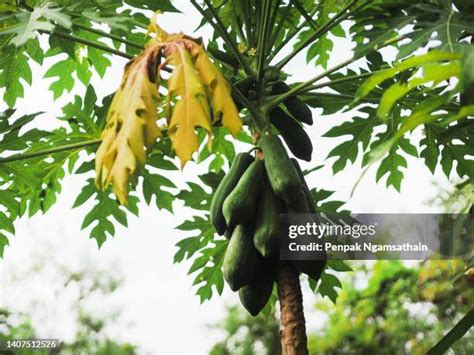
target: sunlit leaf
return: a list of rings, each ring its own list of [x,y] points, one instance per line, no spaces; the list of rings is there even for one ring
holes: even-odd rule
[[[115,95],[110,108],[107,120],[107,125],[101,136],[102,143],[96,154],[97,184],[106,187],[112,182],[114,191],[122,204],[127,202],[128,184],[130,177],[134,175],[137,169],[144,165],[147,151],[161,134],[156,122],[158,91],[156,69],[158,52],[161,46],[152,45],[126,67],[125,72],[120,88]]]

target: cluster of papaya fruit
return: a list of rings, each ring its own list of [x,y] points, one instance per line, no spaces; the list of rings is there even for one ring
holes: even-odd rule
[[[225,280],[233,291],[238,291],[241,302],[251,315],[257,315],[264,307],[270,298],[280,265],[279,254],[280,223],[279,216],[283,213],[316,213],[315,203],[297,160],[289,157],[287,151],[278,135],[282,138],[291,153],[297,158],[307,161],[311,160],[313,148],[310,138],[303,128],[303,124],[313,125],[312,110],[297,96],[289,96],[279,105],[272,108],[268,115],[269,121],[265,134],[260,136],[257,142],[259,153],[254,157],[249,153],[241,153],[236,156],[228,173],[221,182],[213,197],[211,205],[211,220],[218,234],[224,235],[229,241],[223,263],[223,272]],[[275,67],[267,67],[264,74],[265,92],[267,97],[284,94],[291,89],[281,78],[285,75]],[[294,269],[318,281],[325,264],[324,260],[295,261],[290,262]],[[257,98],[256,77],[251,75],[245,78],[234,81],[233,85],[249,100],[253,101]],[[241,65],[234,56],[214,48],[208,48],[208,52],[216,59],[237,73]],[[245,106],[236,95],[234,100],[239,111]],[[249,57],[243,56],[241,60],[250,61]]]
[[[248,153],[241,153],[236,156],[228,173],[221,182],[213,197],[211,205],[211,220],[218,234],[224,235],[229,241],[223,263],[223,272],[225,280],[233,291],[238,291],[241,302],[251,315],[257,315],[265,306],[271,296],[279,263],[280,213],[315,213],[315,204],[298,163],[295,159],[290,159],[280,139],[275,135],[268,133],[258,139],[259,151],[255,157]],[[313,279],[318,280],[326,262],[319,260],[293,261],[293,267],[298,271],[306,274]]]

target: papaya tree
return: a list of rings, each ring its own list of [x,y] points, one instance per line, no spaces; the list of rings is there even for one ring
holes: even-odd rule
[[[174,202],[179,200],[196,213],[176,228],[183,232],[174,261],[192,260],[191,270],[201,303],[222,292],[225,280],[251,314],[270,310],[278,298],[281,317],[281,343],[283,354],[307,354],[307,343],[299,274],[308,274],[311,289],[335,300],[340,281],[326,270],[346,271],[344,263],[332,261],[284,262],[278,258],[278,217],[282,212],[327,214],[342,211],[342,202],[330,200],[332,192],[306,183],[305,176],[318,167],[300,168],[300,161],[313,162],[319,137],[309,137],[305,129],[330,113],[350,112],[354,117],[328,130],[323,137],[334,138],[335,146],[328,155],[334,174],[361,160],[361,177],[367,169],[376,169],[377,182],[384,178],[387,187],[400,190],[408,155],[423,160],[430,171],[469,183],[474,177],[473,145],[474,87],[474,9],[471,1],[425,0],[415,2],[404,0],[260,0],[192,0],[188,3],[202,16],[201,25],[213,32],[207,42],[188,33],[169,33],[160,26],[160,18],[177,11],[181,2],[168,0],[53,1],[33,0],[4,0],[0,6],[0,85],[6,107],[0,119],[0,253],[14,235],[14,222],[21,217],[47,211],[57,200],[65,174],[84,174],[84,185],[73,206],[92,205],[82,225],[100,246],[115,232],[115,222],[126,226],[129,213],[138,215],[140,200],[172,212]],[[34,62],[45,67],[45,78],[54,78],[49,88],[57,100],[78,87],[83,94],[75,96],[62,109],[63,115],[57,118],[57,128],[47,130],[35,122],[45,108],[18,116],[15,106],[35,77],[30,65]],[[128,59],[120,85],[110,89],[110,95],[98,99],[91,76],[105,77],[112,62],[119,57]],[[188,189],[178,189],[170,174],[181,169],[186,179],[186,164],[191,160],[203,166],[207,172],[187,182]],[[334,43],[338,36],[352,43],[351,56],[331,65]],[[295,83],[290,74],[295,57],[306,55],[307,81]]]

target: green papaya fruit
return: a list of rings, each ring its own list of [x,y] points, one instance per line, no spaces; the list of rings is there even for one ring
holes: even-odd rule
[[[310,206],[306,195],[302,189],[301,189],[295,193],[295,199],[287,205],[287,209],[288,213],[296,213],[307,214],[311,213]]]
[[[284,210],[284,204],[274,193],[268,180],[265,180],[259,198],[257,216],[255,224],[255,230],[253,238],[255,246],[262,256],[268,258],[279,254],[279,233],[280,225],[279,216]]]
[[[313,124],[313,121],[311,109],[297,96],[291,96],[283,101],[283,103],[293,117],[299,121],[306,124],[311,125]],[[289,91],[290,87],[282,81],[277,81],[272,87],[272,95],[278,95],[283,94]]]
[[[297,160],[295,159],[291,159],[299,176],[303,184],[303,188],[302,191],[306,198],[305,198],[300,194],[299,200],[304,200],[304,202],[299,202],[297,205],[289,206],[288,209],[289,212],[298,213],[309,213],[316,214],[316,205],[308,186],[305,180],[303,172]],[[293,266],[298,272],[303,273],[307,275],[314,280],[318,281],[322,272],[324,269],[326,262],[325,260],[292,260],[291,262]]]
[[[304,176],[304,174],[297,160],[292,158],[291,160],[297,172],[301,182],[302,182],[302,189],[306,196],[309,208],[310,213],[316,214],[317,212],[317,206],[313,196]]]
[[[253,156],[248,153],[240,153],[236,155],[228,173],[222,180],[212,198],[210,210],[210,219],[216,230],[219,235],[223,235],[227,227],[222,210],[224,201],[235,187],[246,170],[254,160]]]
[[[227,240],[230,240],[232,235],[233,229],[229,228],[228,227],[225,231],[224,236]]]
[[[227,226],[231,228],[239,224],[245,224],[254,219],[257,207],[257,201],[263,180],[265,172],[264,164],[262,160],[254,160],[244,173],[237,184],[224,201],[223,206],[223,213]]]
[[[265,167],[269,181],[275,194],[288,204],[296,198],[295,194],[301,189],[301,183],[294,167],[280,139],[276,136],[270,134],[260,137],[259,144],[264,156]]]
[[[268,302],[272,293],[273,288],[273,284],[275,280],[275,264],[274,260],[268,259],[263,259],[263,262],[269,266],[261,266],[260,270],[254,280],[239,290],[239,297],[242,304],[251,315],[254,316],[258,315]]]
[[[249,76],[240,80],[236,81],[233,85],[239,90],[241,94],[247,98],[249,97],[251,91],[255,89],[256,77],[254,74],[253,76]],[[239,111],[243,109],[244,105],[241,101],[238,95],[236,95],[234,89],[232,92],[232,96],[237,108]]]
[[[218,60],[223,63],[235,68],[238,68],[240,64],[236,57],[233,55],[220,50],[216,48],[208,47],[207,49],[208,53],[210,53],[212,57]]]
[[[259,256],[257,251],[254,246],[253,241],[253,224],[252,223],[245,225],[237,225],[234,229],[223,260],[223,274],[224,278],[232,290],[236,291],[248,284],[255,278],[256,268]]]
[[[288,146],[291,152],[298,158],[307,161],[311,161],[313,146],[310,138],[301,125],[297,122],[289,115],[279,107],[276,107],[270,111],[270,121],[276,128]]]

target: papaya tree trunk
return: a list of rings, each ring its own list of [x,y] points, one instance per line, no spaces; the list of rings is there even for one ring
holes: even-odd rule
[[[289,262],[282,261],[280,265],[277,276],[278,292],[281,316],[281,328],[280,332],[282,351],[282,355],[304,355],[308,354],[305,321],[303,306],[303,298],[298,273]]]

